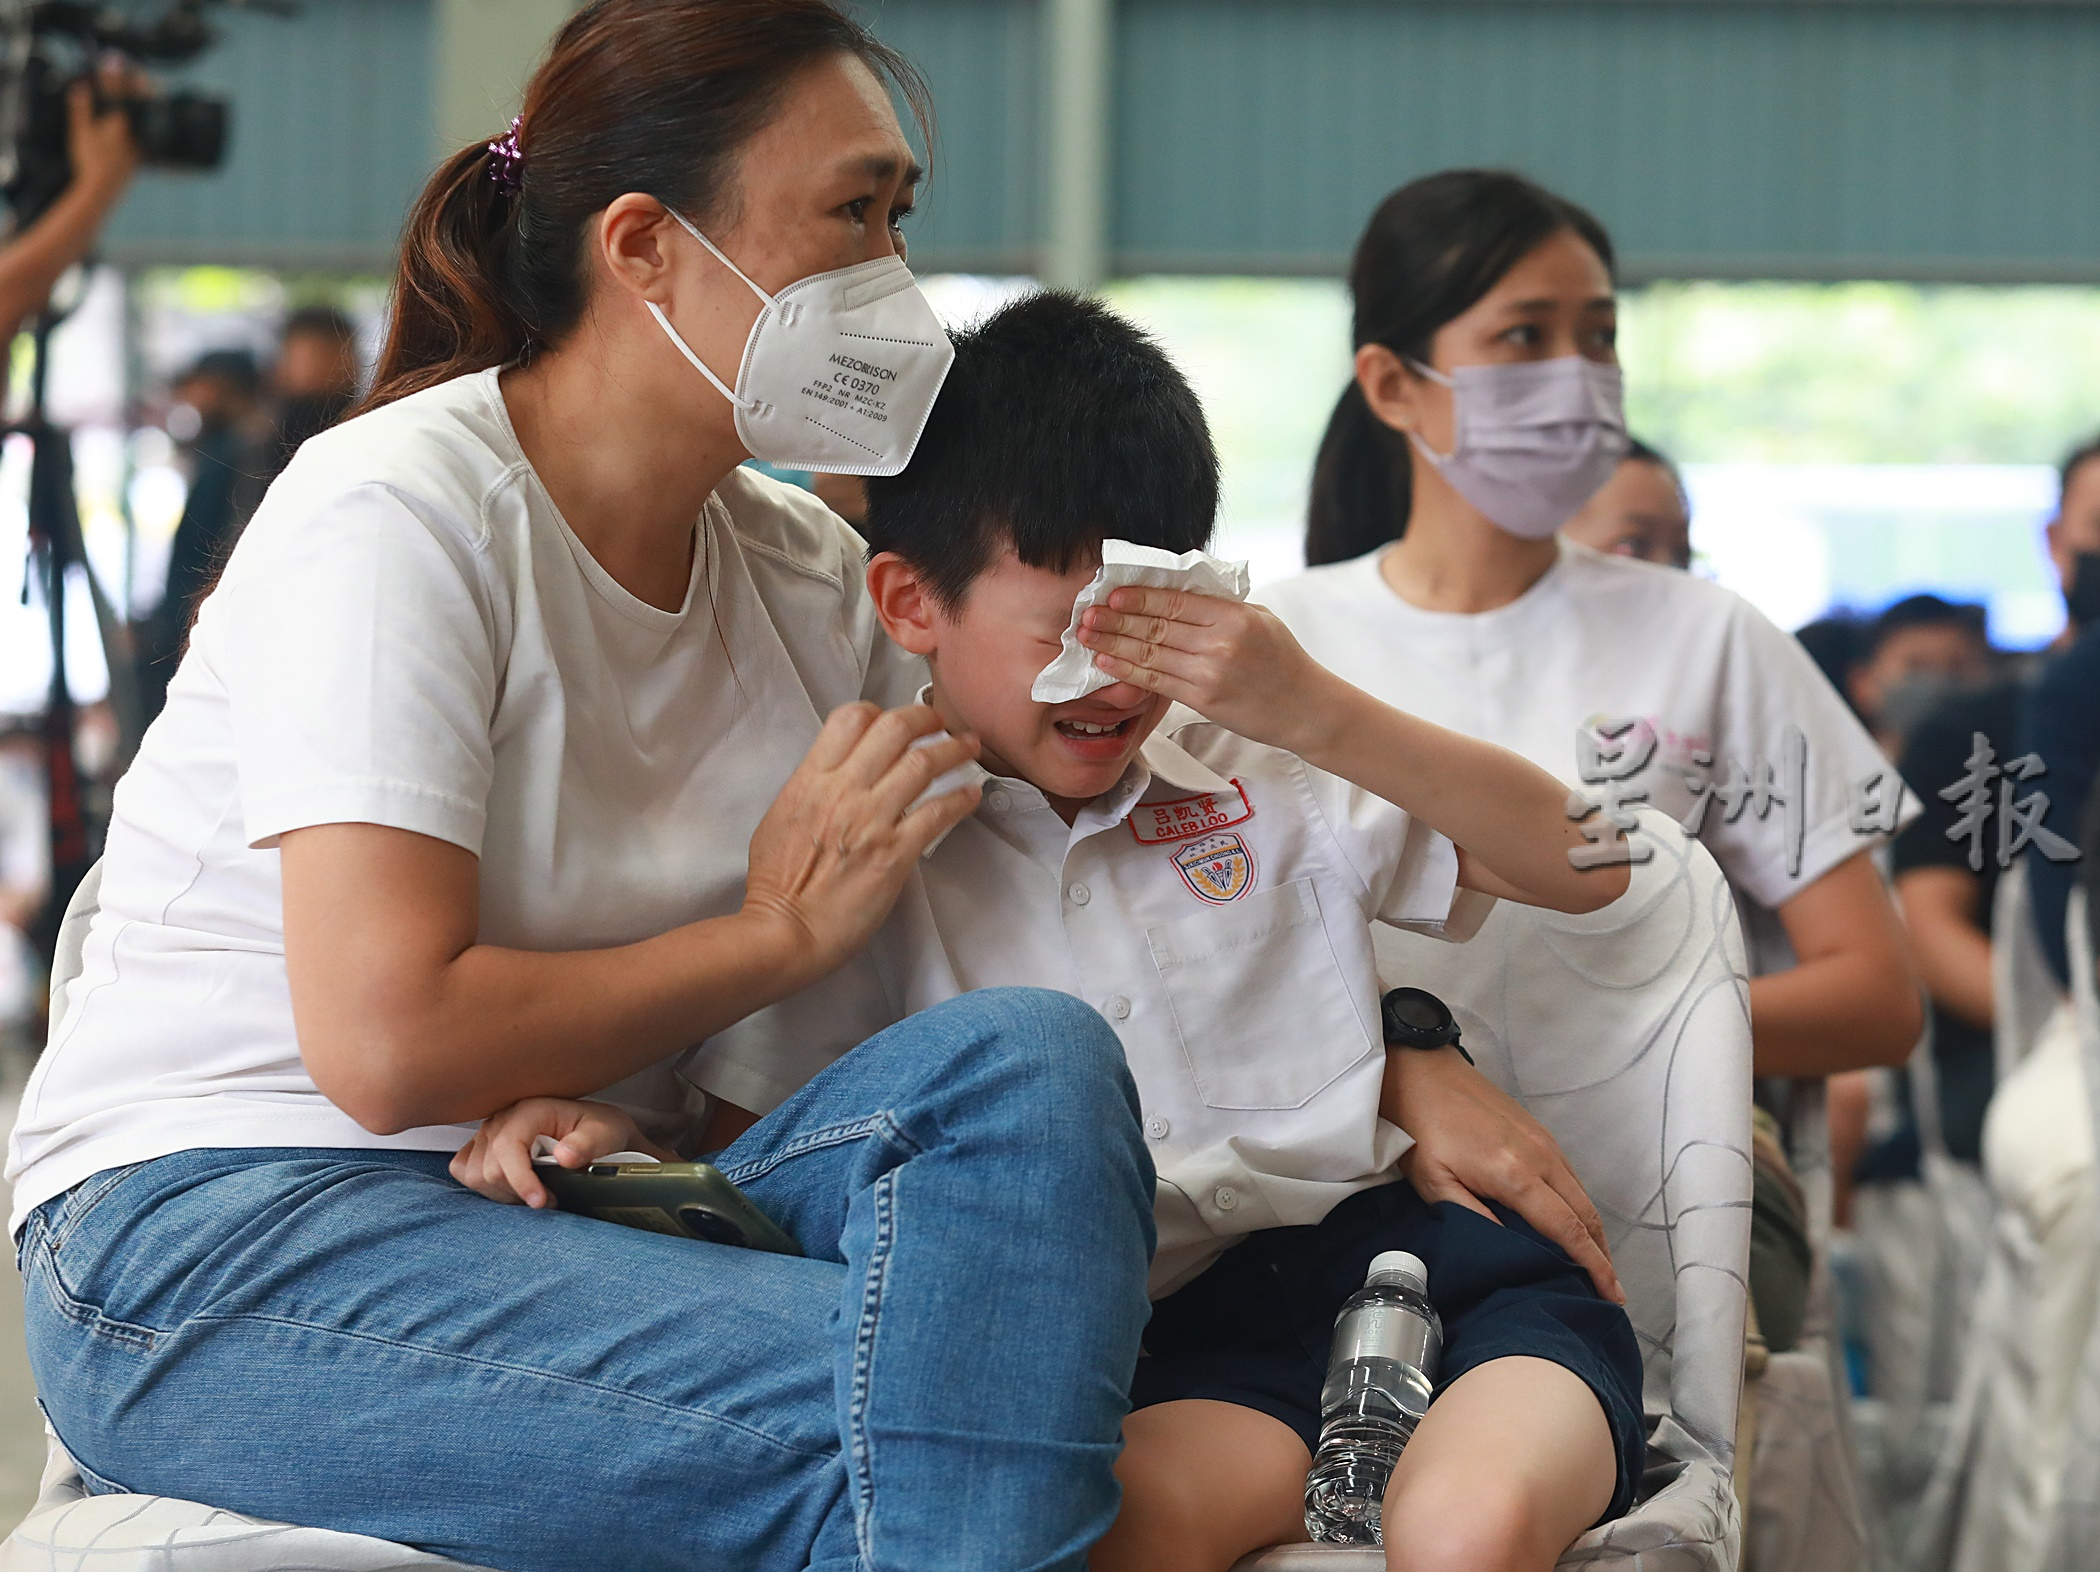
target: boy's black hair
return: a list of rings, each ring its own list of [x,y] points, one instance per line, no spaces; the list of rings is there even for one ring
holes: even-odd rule
[[[1197,395],[1158,345],[1139,329],[1097,302],[1066,292],[1041,292],[1016,300],[954,338],[955,360],[909,466],[899,476],[870,478],[865,536],[871,553],[893,552],[921,573],[937,603],[953,609],[1004,547],[1012,545],[1023,564],[1066,572],[1112,537],[1176,552],[1208,545],[1220,496],[1217,459]]]

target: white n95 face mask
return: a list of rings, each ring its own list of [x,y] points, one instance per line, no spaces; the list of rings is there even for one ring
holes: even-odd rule
[[[788,468],[860,475],[894,476],[908,463],[953,359],[953,347],[905,263],[894,255],[801,279],[773,296],[754,283],[686,218],[674,211],[671,216],[755,293],[764,304],[749,334],[733,391],[692,350],[653,301],[647,308],[680,351],[734,407],[738,437],[753,457]]]
[[[1623,411],[1623,385],[1621,369],[1577,355],[1543,361],[1458,367],[1450,376],[1411,361],[1415,371],[1453,390],[1454,451],[1441,455],[1410,431],[1410,441],[1464,498],[1501,529],[1528,540],[1550,538],[1610,478],[1629,446]]]

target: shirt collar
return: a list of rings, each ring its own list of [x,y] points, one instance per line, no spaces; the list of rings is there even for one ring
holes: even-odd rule
[[[1139,757],[1153,776],[1177,788],[1206,792],[1232,792],[1233,784],[1196,758],[1166,733],[1164,720],[1141,747]]]
[[[1216,773],[1163,731],[1169,714],[1142,746],[1117,784],[1082,810],[1082,820],[1091,819],[1098,825],[1121,822],[1157,779],[1176,789],[1198,792],[1233,792],[1232,782]],[[929,789],[929,795],[974,783],[985,787],[997,783],[1036,791],[1026,782],[999,777],[972,759],[958,766]],[[915,702],[931,706],[931,683],[921,687]],[[946,838],[945,832],[926,849],[925,856],[931,856]]]

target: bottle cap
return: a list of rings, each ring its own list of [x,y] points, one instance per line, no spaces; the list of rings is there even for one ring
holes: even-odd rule
[[[1420,1292],[1427,1292],[1427,1273],[1425,1264],[1416,1256],[1406,1251],[1387,1251],[1373,1258],[1367,1276],[1367,1284],[1386,1279],[1398,1279]]]

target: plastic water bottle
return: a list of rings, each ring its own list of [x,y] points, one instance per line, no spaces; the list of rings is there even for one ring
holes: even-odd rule
[[[1411,1253],[1395,1251],[1381,1254],[1372,1261],[1365,1286],[1346,1302],[1338,1317],[1321,1404],[1321,1434],[1304,1498],[1305,1522],[1310,1538],[1319,1543],[1381,1545],[1383,1498],[1394,1467],[1429,1404],[1443,1344],[1441,1323],[1428,1299],[1426,1266]]]

